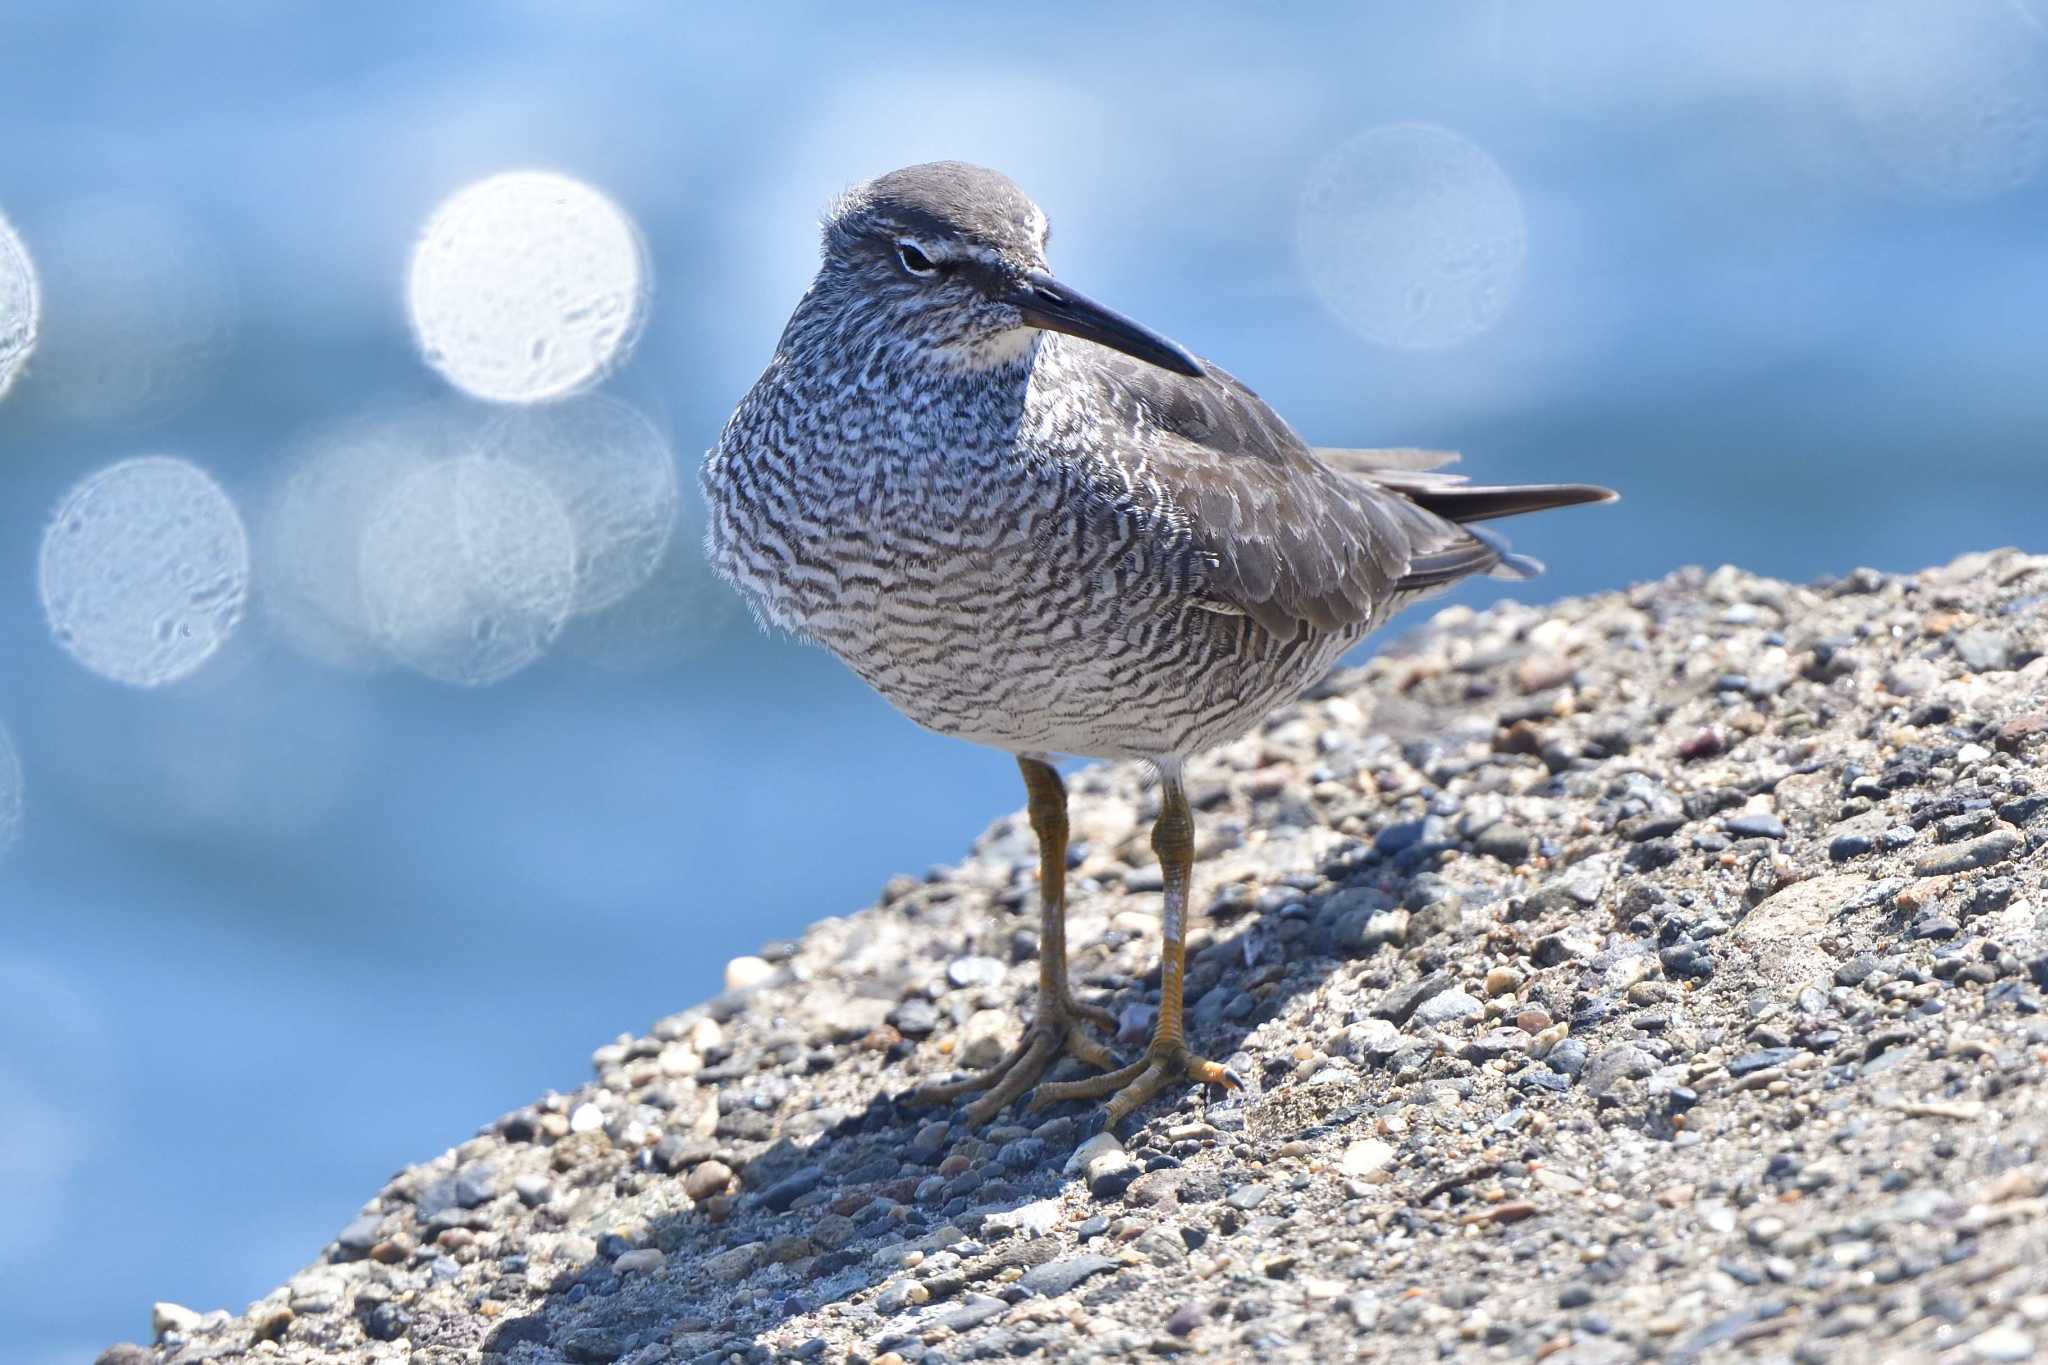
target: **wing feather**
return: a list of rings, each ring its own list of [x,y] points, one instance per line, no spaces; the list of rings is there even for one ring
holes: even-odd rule
[[[1612,498],[1608,490],[1582,485],[1480,488],[1442,469],[1459,458],[1454,453],[1422,450],[1313,450],[1251,390],[1214,365],[1197,381],[1094,347],[1085,368],[1098,382],[1097,404],[1120,435],[1132,432],[1147,475],[1126,485],[1155,491],[1165,501],[1151,513],[1187,534],[1205,564],[1204,591],[1280,636],[1293,636],[1304,624],[1322,631],[1364,630],[1412,599],[1477,573],[1523,574],[1540,565],[1512,555],[1497,537],[1476,532],[1462,522],[1544,507]]]

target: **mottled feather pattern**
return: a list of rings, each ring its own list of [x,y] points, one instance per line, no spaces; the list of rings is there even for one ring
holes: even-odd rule
[[[1314,452],[1250,389],[1204,361],[1200,378],[1145,364],[1101,345],[1018,325],[1015,307],[963,287],[977,273],[1043,268],[1044,215],[1005,179],[977,168],[939,165],[885,176],[844,199],[824,230],[826,265],[790,320],[773,361],[733,415],[703,468],[709,559],[767,621],[823,643],[908,716],[934,730],[1020,753],[1173,760],[1242,733],[1325,672],[1343,651],[1408,602],[1469,574],[1519,567],[1496,541],[1459,521],[1611,495],[1569,486],[1527,490],[1472,489],[1418,452]],[[954,252],[962,278],[945,291],[937,266],[915,279],[896,267],[900,233],[919,237],[923,254]]]

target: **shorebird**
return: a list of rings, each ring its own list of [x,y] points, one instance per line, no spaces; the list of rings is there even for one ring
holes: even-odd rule
[[[707,556],[765,622],[824,644],[908,717],[935,731],[1009,751],[1020,765],[1040,854],[1041,926],[1037,1007],[1017,1046],[992,1069],[911,1093],[913,1102],[945,1102],[979,1091],[966,1118],[983,1123],[1036,1084],[1032,1104],[1105,1097],[1112,1127],[1173,1081],[1237,1085],[1231,1071],[1187,1047],[1182,1000],[1194,827],[1181,776],[1188,756],[1246,732],[1405,604],[1473,574],[1524,576],[1541,568],[1469,523],[1515,513],[1613,499],[1611,490],[1579,484],[1478,487],[1435,467],[1453,458],[1419,452],[1314,449],[1232,375],[1058,281],[1046,266],[1047,215],[1003,174],[944,161],[901,169],[854,188],[827,212],[820,271],[792,314],[765,371],[731,416],[701,472],[708,505]],[[1053,755],[1149,760],[1162,787],[1151,839],[1163,878],[1161,999],[1146,1055],[1123,1068],[1083,1025],[1114,1026],[1109,1010],[1073,998],[1065,958],[1068,807]],[[1063,1054],[1104,1074],[1038,1084]]]

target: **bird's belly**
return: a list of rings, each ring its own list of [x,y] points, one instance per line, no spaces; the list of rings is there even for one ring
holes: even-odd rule
[[[1188,754],[1234,737],[1324,673],[1344,643],[1324,637],[1292,650],[1246,650],[1239,622],[1183,606],[1142,601],[1108,613],[1068,598],[1053,584],[956,574],[939,590],[899,584],[894,591],[850,594],[806,628],[906,716],[935,732],[1015,752],[1068,754],[1114,759]]]

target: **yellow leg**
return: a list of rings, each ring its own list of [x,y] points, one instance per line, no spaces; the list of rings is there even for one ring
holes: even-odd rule
[[[1041,760],[1019,756],[1018,761],[1029,795],[1028,812],[1039,843],[1041,870],[1041,924],[1038,1001],[1035,1016],[1018,1045],[996,1066],[956,1081],[922,1087],[905,1098],[912,1104],[944,1103],[976,1090],[988,1092],[966,1110],[969,1123],[982,1124],[1032,1086],[1063,1052],[1093,1067],[1113,1067],[1115,1059],[1080,1027],[1084,1019],[1114,1030],[1115,1018],[1107,1009],[1074,1001],[1068,985],[1065,928],[1068,821],[1065,788],[1056,770]]]
[[[1173,1081],[1183,1077],[1228,1088],[1240,1088],[1241,1080],[1226,1067],[1189,1052],[1184,1037],[1185,934],[1193,860],[1193,822],[1178,773],[1170,771],[1162,778],[1162,809],[1153,829],[1152,844],[1161,864],[1164,891],[1160,1012],[1145,1059],[1119,1070],[1079,1081],[1041,1085],[1030,1104],[1033,1109],[1067,1100],[1112,1096],[1105,1110],[1111,1129]]]

